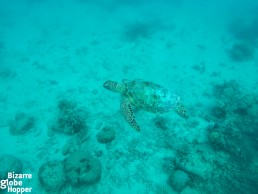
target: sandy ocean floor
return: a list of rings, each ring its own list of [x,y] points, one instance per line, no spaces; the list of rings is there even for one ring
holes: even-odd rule
[[[63,147],[67,144],[86,151],[99,160],[102,168],[101,178],[97,183],[90,185],[71,186],[68,182],[60,190],[52,193],[98,193],[102,194],[117,193],[129,194],[134,193],[179,193],[169,182],[169,178],[178,169],[189,175],[189,180],[184,186],[180,193],[210,193],[213,187],[221,187],[218,192],[227,193],[225,179],[215,184],[219,166],[221,170],[231,161],[237,159],[227,148],[215,149],[211,141],[210,129],[219,122],[212,114],[213,107],[222,99],[214,94],[215,86],[224,86],[234,80],[236,85],[234,96],[247,94],[254,95],[253,99],[257,99],[258,71],[257,43],[250,46],[256,51],[250,58],[239,61],[233,60],[229,53],[234,43],[243,41],[234,36],[228,29],[228,24],[240,14],[249,23],[258,19],[257,14],[251,8],[256,3],[251,1],[241,13],[241,6],[230,9],[230,0],[226,5],[202,3],[203,9],[189,1],[169,3],[165,1],[161,3],[140,1],[114,1],[106,2],[98,1],[68,0],[63,2],[55,1],[37,1],[29,0],[23,1],[0,2],[0,55],[0,155],[9,154],[18,158],[23,165],[23,173],[33,173],[33,179],[25,184],[33,189],[33,193],[48,193],[38,181],[38,170],[44,162],[56,160],[62,161],[67,157],[62,154]],[[165,114],[154,114],[143,111],[136,111],[135,116],[142,129],[139,133],[126,123],[120,112],[120,95],[103,89],[103,83],[107,80],[122,82],[122,79],[143,79],[159,84],[179,95],[187,108],[189,119],[182,118],[173,111]],[[87,133],[81,143],[75,143],[78,136],[65,134],[53,131],[53,136],[49,136],[49,131],[58,113],[58,104],[62,99],[74,102],[86,112]],[[16,114],[23,112],[35,118],[35,126],[23,135],[11,135],[10,124],[14,119]],[[112,142],[105,144],[98,142],[97,135],[103,126],[112,126],[115,131],[115,138]],[[252,153],[257,153],[258,137],[248,145]],[[252,181],[246,181],[246,187],[251,189],[245,193],[252,193],[253,189],[258,188]],[[257,154],[247,165],[254,169],[258,166]],[[238,177],[228,175],[232,178],[237,185]],[[257,128],[251,133],[258,136]],[[249,103],[257,107],[256,100]],[[242,101],[238,104],[247,104]],[[253,38],[258,41],[258,36]]]

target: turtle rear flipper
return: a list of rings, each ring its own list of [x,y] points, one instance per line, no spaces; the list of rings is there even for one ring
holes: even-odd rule
[[[121,111],[125,119],[132,127],[138,131],[140,131],[140,128],[135,119],[135,117],[133,111],[132,106],[125,97],[121,101],[121,107],[120,105]]]

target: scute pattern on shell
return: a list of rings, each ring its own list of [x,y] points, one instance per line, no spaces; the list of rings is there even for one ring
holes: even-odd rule
[[[151,112],[158,113],[156,112],[163,113],[170,111],[177,105],[180,99],[179,96],[178,96],[166,89],[159,85],[154,83],[141,80],[134,80],[132,81],[124,81],[124,83],[126,87],[125,91],[123,95],[127,98],[134,107],[145,110]]]

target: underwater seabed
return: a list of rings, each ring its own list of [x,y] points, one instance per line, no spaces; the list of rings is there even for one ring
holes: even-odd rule
[[[74,100],[68,99],[61,99],[53,109],[54,117],[49,119],[46,134],[38,131],[40,127],[35,116],[25,113],[17,113],[9,125],[10,134],[16,138],[17,154],[5,154],[0,157],[1,170],[0,176],[3,180],[9,171],[16,173],[32,173],[33,178],[26,182],[38,193],[44,190],[51,193],[139,193],[172,193],[176,192],[187,193],[228,193],[233,192],[248,193],[255,193],[257,188],[257,153],[258,143],[257,124],[258,100],[257,95],[244,93],[240,86],[234,80],[213,85],[213,90],[208,93],[213,102],[205,113],[200,104],[198,109],[193,106],[188,109],[190,115],[188,119],[182,118],[175,114],[157,115],[140,111],[135,114],[144,129],[138,132],[125,123],[119,113],[94,116],[84,107]],[[32,146],[34,143],[37,150],[32,154],[26,147]],[[39,140],[31,142],[31,138]]]
[[[257,86],[258,60],[257,56],[258,38],[257,6],[252,6],[246,17],[223,18],[223,14],[212,15],[199,10],[201,6],[195,2],[188,7],[184,3],[190,1],[171,1],[172,5],[165,1],[157,5],[153,2],[129,0],[120,1],[114,0],[108,2],[84,0],[67,0],[62,3],[49,0],[27,0],[22,3],[13,4],[1,2],[0,11],[0,145],[0,178],[2,186],[7,183],[8,173],[30,175],[32,178],[18,177],[16,181],[22,181],[22,187],[32,189],[32,193],[43,194],[47,193],[56,194],[172,194],[176,193],[185,194],[257,194],[258,188],[258,95]],[[122,83],[122,79],[133,80],[137,78],[157,83],[179,95],[186,108],[188,118],[182,118],[174,111],[163,114],[155,114],[140,110],[135,110],[135,117],[142,131],[137,131],[130,126],[121,115],[120,106],[121,97],[102,88],[106,80],[115,80]],[[228,14],[223,1],[219,10]],[[8,180],[13,182],[13,176]]]

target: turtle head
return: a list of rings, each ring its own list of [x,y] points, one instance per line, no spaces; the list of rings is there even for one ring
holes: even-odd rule
[[[125,89],[124,84],[120,84],[114,81],[111,81],[110,80],[106,81],[103,85],[103,87],[111,91],[121,93],[121,94],[123,93]]]

